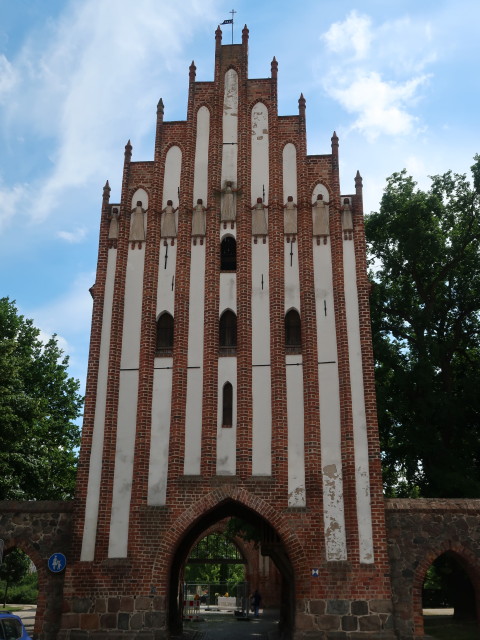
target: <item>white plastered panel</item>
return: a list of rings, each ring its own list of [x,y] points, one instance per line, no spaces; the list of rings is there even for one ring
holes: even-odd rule
[[[314,274],[316,305],[318,362],[321,440],[321,460],[323,487],[324,520],[326,555],[328,561],[341,561],[347,558],[343,487],[343,476],[341,454],[341,422],[337,348],[333,292],[331,243],[317,245],[313,239]],[[322,193],[326,199],[328,193],[323,185],[315,189],[312,200],[316,198],[317,193]]]
[[[236,185],[237,176],[238,128],[238,76],[235,70],[229,69],[225,75],[224,93],[223,116],[222,124],[223,130],[222,165],[221,179],[223,188],[225,181],[231,181]]]
[[[253,409],[252,426],[252,475],[270,476],[272,472],[272,457],[271,453],[272,443],[272,424],[271,401],[271,375],[270,366],[259,366],[253,367],[252,374],[252,405]]]
[[[288,507],[306,507],[305,469],[304,428],[303,372],[301,364],[302,360],[302,355],[286,355],[287,414],[288,422]]]
[[[168,459],[170,428],[170,422],[172,387],[172,358],[155,358],[151,427],[151,442],[148,485],[148,504],[152,506],[161,506],[166,504],[167,477],[168,473]]]
[[[202,415],[203,387],[204,308],[205,304],[205,244],[198,243],[191,246],[189,309],[188,363],[187,380],[187,393],[186,408],[184,474],[189,475],[200,475]],[[202,106],[197,113],[197,130],[195,154],[194,193],[194,203],[201,197],[205,207],[207,203],[208,183],[208,151],[210,120],[210,113],[206,106]]]
[[[359,538],[359,548],[360,562],[370,564],[374,562],[372,523],[369,471],[368,444],[364,393],[358,298],[355,262],[354,244],[352,240],[343,241],[344,285],[350,371],[355,462],[357,515]]]
[[[251,145],[252,153],[251,176],[251,204],[254,205],[258,197],[262,197],[267,205],[269,196],[269,143],[268,120],[268,112],[266,106],[262,103],[258,103],[252,108],[251,119]]]
[[[108,253],[108,258],[104,297],[97,387],[92,444],[90,458],[84,528],[81,555],[81,561],[94,561],[100,493],[103,455],[104,433],[110,342],[113,298],[117,250],[112,248]]]
[[[138,394],[138,370],[120,372],[118,415],[116,440],[115,461],[108,555],[108,558],[127,557],[130,507],[132,485],[136,423],[137,400]]]
[[[283,183],[284,205],[287,200],[288,196],[292,196],[295,203],[297,203],[297,177],[296,154],[296,147],[291,143],[287,143],[283,150]]]
[[[217,475],[235,475],[236,471],[236,444],[237,422],[236,418],[237,408],[237,357],[220,357],[218,360],[218,397],[217,420],[217,456],[216,471]],[[232,420],[232,427],[222,427],[223,407],[223,387],[226,382],[232,383],[233,393]]]

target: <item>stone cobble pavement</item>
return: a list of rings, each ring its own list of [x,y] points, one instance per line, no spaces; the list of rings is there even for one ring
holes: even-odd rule
[[[262,612],[258,618],[251,617],[246,620],[237,618],[232,613],[228,614],[216,614],[200,613],[200,621],[190,622],[186,623],[184,627],[184,633],[180,640],[277,640],[278,636],[278,611],[272,610],[267,610]]]

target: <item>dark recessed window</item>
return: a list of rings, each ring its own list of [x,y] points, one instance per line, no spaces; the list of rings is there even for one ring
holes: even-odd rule
[[[301,321],[299,313],[295,309],[291,309],[285,316],[285,339],[286,353],[301,353]]]
[[[235,314],[231,310],[227,310],[220,316],[219,329],[219,350],[221,355],[236,355],[237,338],[237,319]]]
[[[223,385],[222,404],[222,427],[231,427],[233,424],[233,388],[231,383],[227,382]]]
[[[157,321],[156,344],[156,354],[162,356],[172,355],[173,351],[174,331],[174,321],[172,316],[168,312],[164,312],[159,317]]]
[[[221,243],[221,271],[236,271],[236,240],[232,236],[224,237]]]

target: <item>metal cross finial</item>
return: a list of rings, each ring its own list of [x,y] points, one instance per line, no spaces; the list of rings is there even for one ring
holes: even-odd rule
[[[237,13],[236,11],[232,9],[229,13],[231,13],[232,17],[232,46],[233,44],[233,32],[234,18],[234,14]]]

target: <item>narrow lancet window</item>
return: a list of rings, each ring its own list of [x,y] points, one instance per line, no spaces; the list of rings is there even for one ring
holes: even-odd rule
[[[233,423],[233,388],[231,383],[226,382],[223,387],[222,402],[222,427],[232,427]]]
[[[169,356],[173,354],[174,331],[174,321],[172,316],[168,312],[164,312],[159,317],[157,321],[156,344],[156,354],[159,356]]]
[[[299,313],[295,309],[291,309],[285,316],[285,339],[286,353],[301,353],[301,321]]]
[[[219,349],[220,355],[236,355],[237,337],[237,319],[235,314],[231,310],[227,310],[220,316],[219,329]]]

